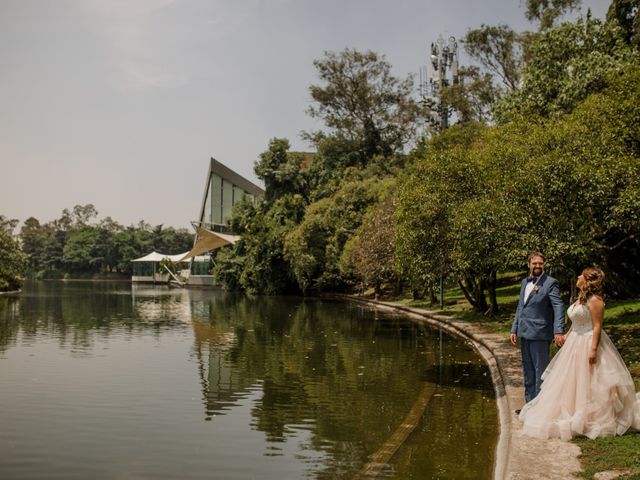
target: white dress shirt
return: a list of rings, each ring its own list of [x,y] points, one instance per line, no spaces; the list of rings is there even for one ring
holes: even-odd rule
[[[524,298],[524,303],[526,303],[529,296],[532,292],[534,288],[534,287],[537,283],[538,279],[537,277],[536,280],[532,281],[528,281],[525,287]]]

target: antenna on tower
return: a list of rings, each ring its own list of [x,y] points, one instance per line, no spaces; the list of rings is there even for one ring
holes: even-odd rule
[[[450,36],[446,41],[441,34],[436,41],[431,43],[428,52],[429,53],[427,65],[420,68],[420,80],[419,91],[424,103],[433,105],[437,113],[437,117],[439,125],[441,131],[448,127],[449,114],[449,110],[448,106],[443,104],[441,96],[443,88],[455,84],[459,83],[459,72],[458,45],[455,37]],[[431,69],[431,75],[428,74]]]

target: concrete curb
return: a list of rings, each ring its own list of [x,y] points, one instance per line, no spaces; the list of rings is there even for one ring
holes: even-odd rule
[[[519,349],[512,346],[503,335],[487,331],[481,324],[475,324],[425,310],[348,295],[335,295],[335,297],[365,304],[381,309],[402,312],[412,319],[441,328],[452,334],[469,341],[486,362],[490,370],[495,390],[499,416],[500,429],[493,475],[494,480],[536,479],[563,479],[580,478],[576,475],[581,469],[578,457],[581,449],[575,444],[554,439],[548,440],[541,440],[528,437],[523,434],[520,422],[515,415],[515,410],[524,404],[524,396]]]
[[[23,291],[20,289],[16,290],[8,291],[0,291],[0,296],[4,295],[9,296],[20,294]]]

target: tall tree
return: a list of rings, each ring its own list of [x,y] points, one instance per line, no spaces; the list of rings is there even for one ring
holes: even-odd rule
[[[73,207],[72,216],[76,227],[88,225],[90,221],[98,216],[98,213],[93,204],[88,204],[84,205],[76,205]]]
[[[63,261],[68,270],[72,272],[100,272],[104,259],[103,253],[100,248],[100,230],[92,226],[86,226],[81,228],[75,229],[69,234],[63,249]]]
[[[521,89],[524,68],[531,58],[535,58],[531,51],[532,46],[536,41],[539,34],[530,32],[516,33],[509,25],[501,24],[494,26],[482,24],[479,28],[468,30],[462,40],[466,54],[480,66],[461,70],[461,83],[445,88],[444,95],[453,109],[457,112],[460,123],[476,120],[481,121],[493,118],[492,105],[499,99]],[[546,31],[552,28],[556,20],[565,14],[579,7],[581,0],[527,0],[525,14],[528,20],[538,22],[540,31]]]
[[[495,85],[492,77],[489,73],[481,72],[479,68],[475,66],[469,67],[461,67],[459,70],[459,82],[450,86],[444,88],[441,93],[441,98],[444,105],[448,105],[455,113],[457,117],[457,123],[464,124],[475,122],[481,122],[490,121],[492,117],[491,107],[494,102],[500,95],[500,91]]]
[[[0,215],[0,230],[3,230],[10,235],[12,235],[15,228],[18,224],[20,222],[16,219],[10,219],[4,216],[5,215]]]
[[[607,22],[616,22],[622,30],[626,43],[632,45],[636,48],[640,48],[640,0],[613,0],[607,12]]]
[[[289,152],[290,145],[288,140],[283,138],[273,138],[269,143],[268,150],[260,154],[260,160],[256,162],[254,169],[256,174],[265,183],[265,201],[272,202],[277,198],[286,194],[301,194],[308,197],[307,179],[306,174],[303,170],[303,165],[304,155],[296,152]]]
[[[372,51],[361,52],[354,49],[346,49],[338,53],[325,51],[324,58],[313,62],[323,84],[310,86],[311,96],[315,103],[308,110],[310,117],[322,119],[329,132],[315,132],[305,133],[305,137],[310,140],[317,146],[328,136],[340,139],[353,147],[361,166],[377,155],[389,156],[402,151],[405,145],[414,138],[421,114],[421,108],[413,96],[413,81],[411,77],[400,79],[391,75],[391,67],[384,57]]]
[[[18,221],[14,219],[7,219],[4,215],[0,215],[0,291],[13,290],[19,288],[22,284],[22,278],[26,265],[26,257],[22,250],[18,241],[13,237],[12,233]]]
[[[497,99],[519,87],[523,62],[523,46],[529,37],[523,34],[519,34],[506,25],[490,26],[482,24],[480,28],[468,30],[461,42],[467,54],[477,64],[468,66],[461,66],[458,71],[458,81],[442,89],[441,100],[457,118],[457,123],[464,124],[471,122],[491,121],[493,117],[492,106]]]
[[[308,206],[302,221],[287,234],[284,243],[284,255],[301,290],[314,289],[327,290],[339,288],[353,281],[353,272],[341,269],[340,261],[345,244],[355,233],[360,226],[367,208],[377,202],[382,190],[383,182],[376,178],[368,178],[363,180],[357,179],[344,183],[334,195],[317,201]],[[351,177],[357,177],[355,170]]]
[[[556,20],[565,14],[578,8],[581,4],[581,0],[526,0],[526,18],[532,22],[538,22],[539,30],[542,31],[553,27]]]
[[[619,26],[588,17],[574,22],[567,22],[557,27],[536,35],[529,49],[529,59],[524,70],[521,87],[507,94],[494,105],[494,112],[499,122],[509,121],[513,114],[534,115],[546,117],[570,112],[590,94],[603,90],[613,78],[628,66],[638,62],[638,52],[625,43]]]
[[[29,217],[24,223],[20,231],[20,237],[23,249],[28,258],[28,270],[32,273],[42,269],[46,259],[45,251],[48,238],[52,233],[52,229],[47,225],[41,225],[39,221],[33,217]]]
[[[229,289],[243,289],[251,293],[274,294],[293,292],[298,292],[288,261],[284,258],[284,243],[286,235],[302,220],[308,201],[308,192],[307,175],[302,163],[304,158],[302,154],[289,152],[289,142],[285,139],[274,138],[269,143],[268,150],[262,153],[255,167],[256,174],[265,182],[265,196],[254,202],[247,198],[235,205],[232,213],[231,224],[233,230],[241,235],[241,240],[231,247],[220,250],[217,254],[213,275]]]
[[[391,285],[396,293],[399,293],[400,281],[400,275],[397,267],[395,243],[395,218],[397,199],[396,193],[393,189],[396,181],[392,180],[389,187],[391,191],[382,195],[379,202],[370,207],[356,235],[349,240],[345,246],[341,261],[341,270],[348,272],[352,267],[363,282],[363,287],[373,287],[376,293],[380,293],[384,285]]]
[[[492,75],[498,79],[502,87],[508,90],[513,90],[519,87],[522,64],[522,36],[506,25],[489,26],[483,24],[480,28],[468,30],[462,41],[465,50],[470,57],[481,64]]]
[[[640,249],[640,162],[639,130],[640,120],[640,68],[630,64],[601,92],[592,94],[568,114],[544,119],[520,115],[508,124],[487,128],[470,143],[464,143],[464,132],[470,128],[453,127],[430,142],[423,158],[416,161],[400,186],[397,233],[398,257],[403,270],[412,281],[429,281],[429,276],[441,269],[457,277],[463,292],[475,308],[481,311],[496,311],[495,281],[497,272],[520,268],[527,251],[538,249],[545,251],[555,275],[566,283],[586,265],[598,265],[607,270],[609,292],[619,297],[637,295],[640,276],[637,267]],[[489,290],[490,306],[484,297]]]

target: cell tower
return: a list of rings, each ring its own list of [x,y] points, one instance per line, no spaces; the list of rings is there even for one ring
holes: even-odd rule
[[[429,62],[427,66],[420,69],[420,93],[425,103],[432,106],[437,116],[440,132],[449,127],[449,107],[442,102],[441,93],[443,88],[459,82],[458,65],[458,45],[455,37],[451,36],[445,41],[441,34],[436,41],[431,43],[430,50]]]

